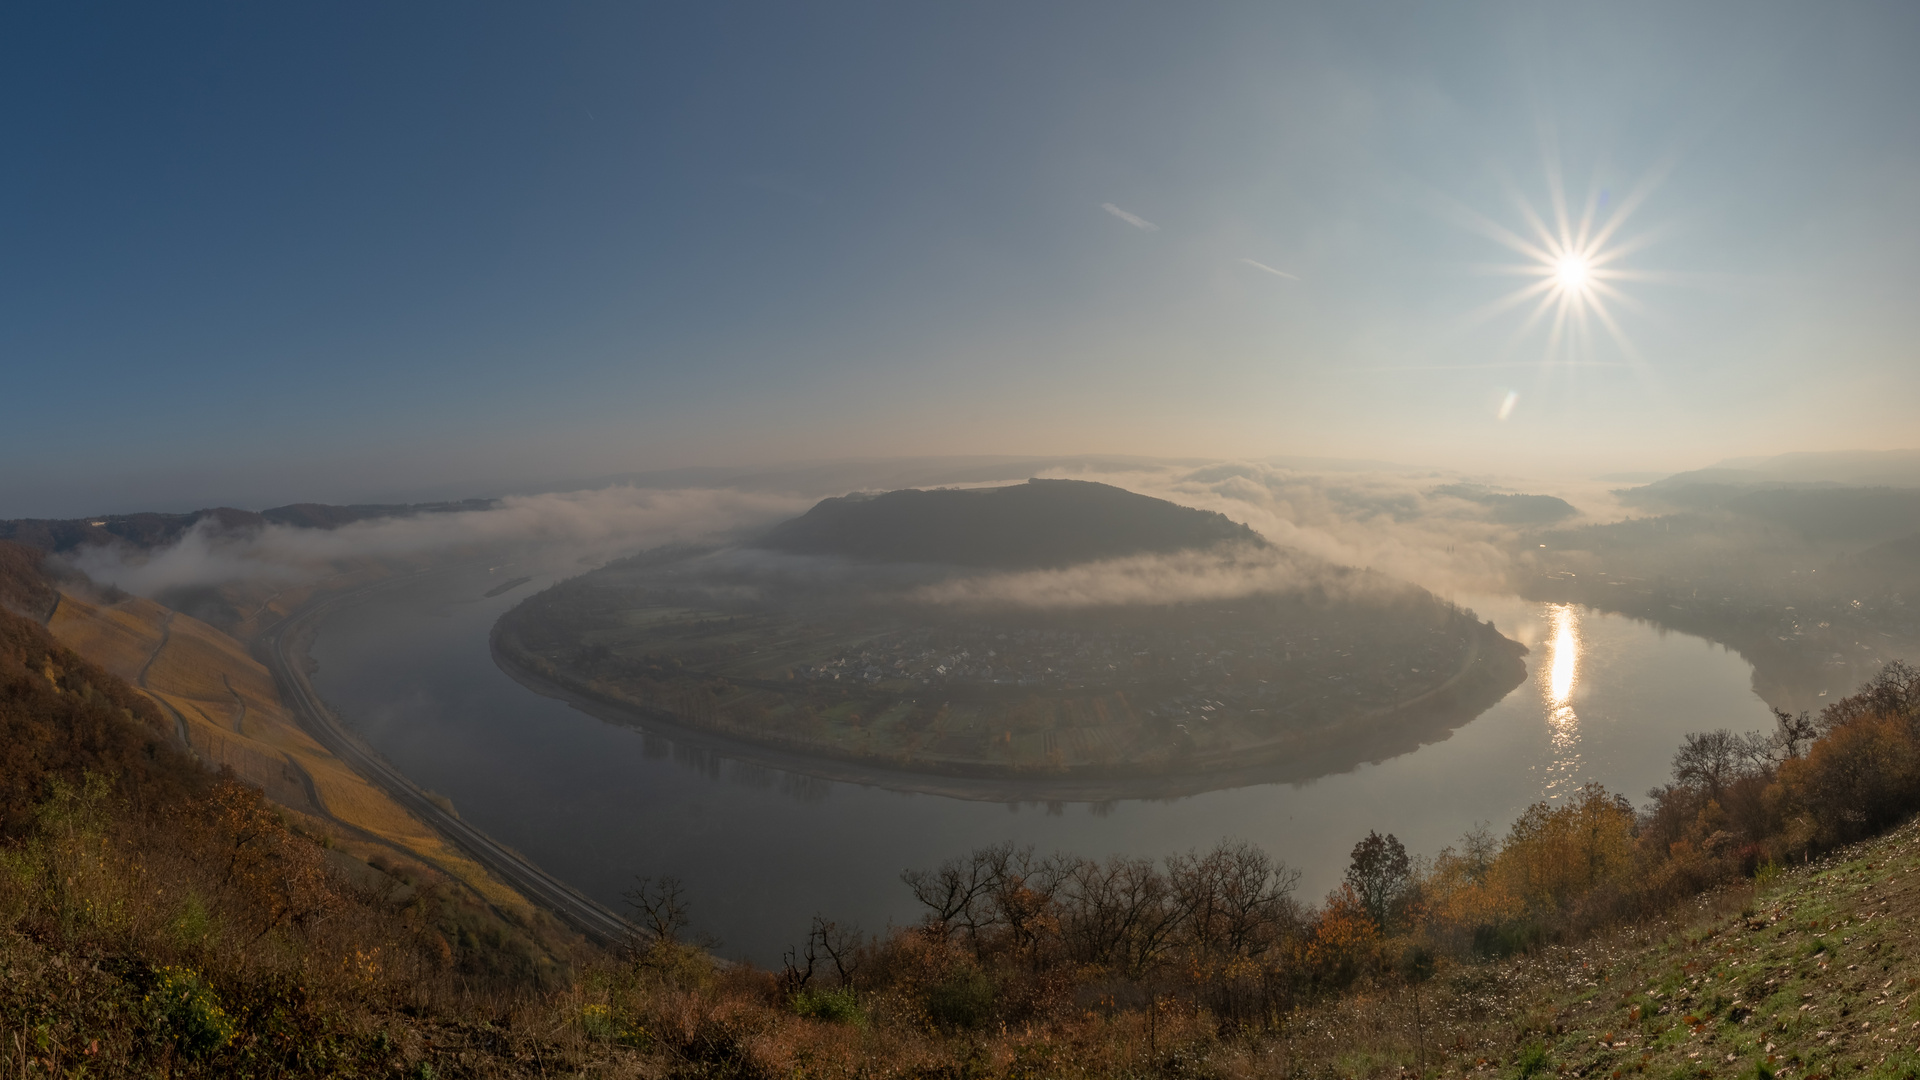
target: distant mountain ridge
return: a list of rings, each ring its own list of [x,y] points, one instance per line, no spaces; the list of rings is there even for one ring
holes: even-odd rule
[[[344,506],[309,503],[290,504],[257,512],[221,507],[182,513],[132,513],[73,519],[26,519],[0,520],[0,538],[50,553],[65,553],[85,546],[124,543],[143,550],[171,544],[196,525],[209,520],[221,531],[236,532],[272,525],[328,530],[365,520],[492,509],[498,503],[492,499],[469,499],[460,501],[410,504],[357,504]]]
[[[1200,549],[1234,543],[1266,548],[1267,542],[1250,528],[1215,512],[1198,510],[1101,483],[1087,481],[1031,479],[1024,485],[977,489],[905,489],[877,495],[856,494],[824,500],[802,515],[774,527],[755,546],[798,554],[839,556],[871,562],[917,562],[1011,569],[1054,567],[1129,555]]]
[[[1505,524],[1549,524],[1575,515],[1579,512],[1573,505],[1556,496],[1518,493],[1502,493],[1480,484],[1457,483],[1436,488],[1434,493],[1450,496],[1487,507],[1493,521]]]
[[[1848,486],[1911,488],[1920,487],[1920,448],[1882,451],[1791,452],[1768,458],[1733,459],[1705,468],[1675,474],[1636,490],[1651,495],[1658,491],[1697,486],[1756,487],[1795,487]]]

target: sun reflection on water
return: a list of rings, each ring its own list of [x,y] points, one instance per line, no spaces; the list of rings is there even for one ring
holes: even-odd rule
[[[1581,761],[1579,719],[1572,706],[1573,693],[1577,686],[1582,645],[1578,612],[1572,604],[1555,604],[1547,607],[1550,635],[1548,662],[1541,672],[1552,754],[1545,785],[1545,794],[1550,800],[1569,794],[1578,786]]]

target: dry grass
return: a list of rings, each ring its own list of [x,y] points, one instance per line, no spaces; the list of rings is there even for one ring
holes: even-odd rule
[[[114,605],[96,605],[64,592],[48,628],[64,644],[132,685],[159,645],[168,611],[162,606],[141,598],[133,598]]]

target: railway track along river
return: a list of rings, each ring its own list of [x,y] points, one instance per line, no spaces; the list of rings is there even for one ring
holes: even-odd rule
[[[303,655],[307,632],[332,609],[372,591],[392,587],[419,574],[390,579],[321,597],[297,611],[255,639],[255,651],[271,672],[282,695],[303,729],[325,748],[507,884],[589,938],[605,946],[619,945],[633,930],[624,919],[434,802],[427,793],[350,733],[310,685]]]

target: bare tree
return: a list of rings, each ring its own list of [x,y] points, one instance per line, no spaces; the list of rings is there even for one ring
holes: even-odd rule
[[[1116,964],[1132,977],[1140,977],[1158,961],[1172,941],[1186,914],[1167,878],[1149,860],[1115,857],[1104,865],[1088,862],[1079,867],[1067,891],[1069,916],[1066,929],[1093,963]]]
[[[783,955],[781,982],[788,996],[797,994],[804,989],[814,975],[818,960],[813,935],[809,934],[804,950],[790,946]]]
[[[851,925],[844,927],[816,913],[810,930],[807,949],[809,967],[816,955],[823,955],[832,963],[841,986],[851,986],[861,961],[860,950],[863,938],[858,927]]]
[[[840,986],[850,988],[862,960],[861,951],[865,941],[857,926],[843,926],[817,913],[813,918],[804,946],[789,947],[783,955],[781,983],[789,995],[797,994],[808,985],[823,961],[831,963]]]
[[[1015,949],[1032,949],[1044,934],[1058,926],[1055,898],[1070,877],[1075,859],[1062,855],[1038,857],[1031,846],[1018,849],[1007,847],[994,848],[990,894],[996,922],[1006,927]]]
[[[1775,707],[1773,711],[1777,724],[1777,729],[1772,740],[1785,760],[1791,760],[1800,758],[1818,735],[1817,724],[1809,712],[1803,711],[1796,715]]]
[[[1741,760],[1744,754],[1744,741],[1727,729],[1723,728],[1711,732],[1686,734],[1682,746],[1676,753],[1672,761],[1675,779],[1681,784],[1703,790],[1709,799],[1719,799],[1727,786],[1739,775]]]
[[[1297,919],[1290,895],[1300,875],[1246,842],[1223,842],[1204,855],[1176,856],[1168,860],[1168,874],[1176,901],[1184,916],[1187,937],[1201,952],[1248,957],[1266,952]]]
[[[1149,860],[1114,857],[1103,864],[1089,860],[1076,863],[1061,892],[1066,913],[1061,930],[1070,954],[1083,963],[1117,967],[1130,976],[1139,977],[1157,961],[1175,934],[1183,915],[1166,877]]]
[[[1001,868],[1012,853],[1012,845],[1003,843],[974,851],[969,856],[950,858],[932,871],[908,870],[900,876],[919,902],[928,909],[927,924],[944,937],[963,927],[976,947],[980,930],[991,924],[995,917],[989,900]]]
[[[1902,660],[1894,660],[1887,664],[1854,695],[1865,697],[1874,711],[1884,717],[1912,720],[1920,711],[1920,672]]]
[[[639,950],[643,952],[663,943],[678,943],[681,932],[688,926],[688,904],[683,885],[678,878],[669,876],[654,878],[644,876],[636,878],[635,888],[623,893],[623,899],[634,914]]]

